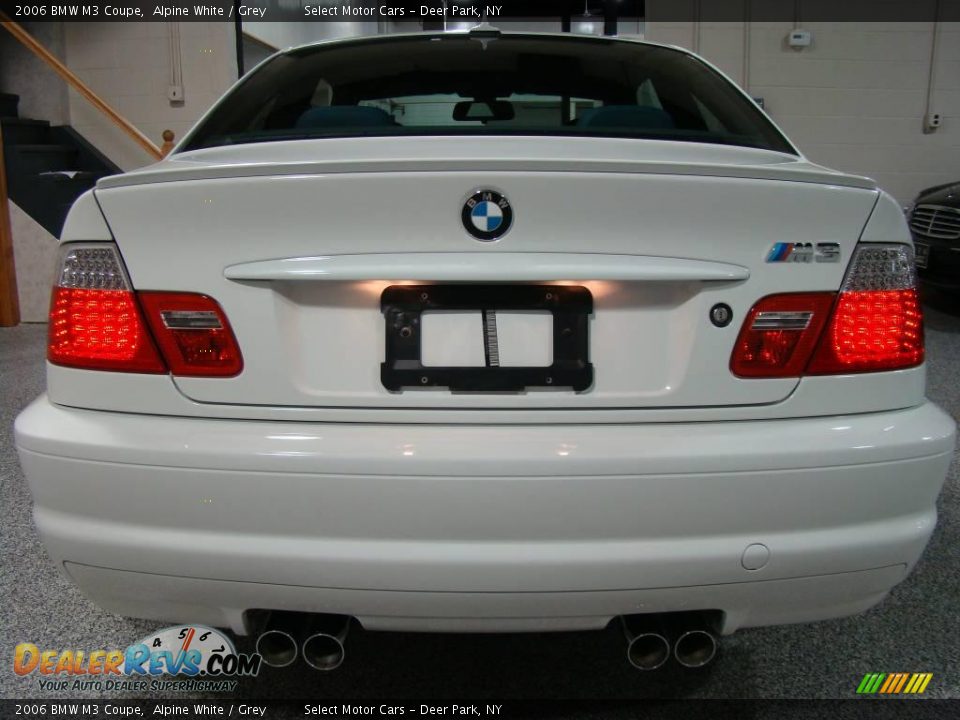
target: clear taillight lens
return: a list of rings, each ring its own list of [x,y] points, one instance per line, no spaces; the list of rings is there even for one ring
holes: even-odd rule
[[[243,369],[242,356],[225,314],[213,298],[198,293],[134,292],[115,245],[109,243],[65,245],[62,251],[58,277],[52,296],[49,321],[48,360],[54,364],[87,369],[148,373],[171,373],[178,376],[207,377],[227,377],[236,375]]]
[[[923,322],[911,249],[905,245],[863,244],[855,250],[840,293],[797,293],[768,296],[760,300],[749,312],[736,342],[730,363],[732,372],[739,377],[759,378],[794,377],[806,375],[857,373],[908,368],[921,364],[924,358]]]
[[[52,293],[48,329],[48,361],[58,365],[90,369],[148,373],[163,373],[167,371],[148,332],[131,287],[115,247],[105,243],[94,245],[65,245],[61,253],[60,271]]]
[[[915,266],[910,248],[904,245],[865,245],[857,248],[828,327],[807,370],[809,374],[853,373],[907,368],[921,364],[924,359],[924,343],[922,310],[916,286]]]

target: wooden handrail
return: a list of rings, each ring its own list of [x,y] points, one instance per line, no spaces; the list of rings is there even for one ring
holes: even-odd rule
[[[20,319],[18,292],[14,259],[12,234],[9,213],[3,147],[2,127],[0,130],[0,327],[7,327],[16,326]]]
[[[47,49],[20,26],[0,11],[0,24],[27,48],[49,66],[75,90],[105,115],[156,160],[162,159],[163,155],[158,147],[137,128],[104,101],[88,86]]]
[[[169,129],[165,129],[162,134],[163,143],[160,149],[162,156],[165,157],[171,152],[175,145],[174,141],[175,135],[173,131]]]

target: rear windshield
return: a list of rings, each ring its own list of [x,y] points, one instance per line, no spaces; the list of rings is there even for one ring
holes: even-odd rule
[[[264,63],[225,98],[187,140],[186,149],[278,140],[370,136],[440,135],[506,135],[591,136],[674,140],[745,146],[792,153],[796,152],[762,112],[720,75],[688,54],[667,48],[607,39],[510,35],[491,38],[448,34],[431,36],[393,37],[309,47],[280,54]]]

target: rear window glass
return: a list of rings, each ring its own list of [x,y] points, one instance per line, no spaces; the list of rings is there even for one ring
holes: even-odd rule
[[[250,75],[222,101],[188,139],[185,150],[263,141],[334,137],[428,135],[519,135],[600,136],[688,141],[737,145],[794,153],[793,148],[760,110],[715,71],[688,54],[668,48],[606,39],[507,35],[492,39],[448,34],[432,36],[392,37],[308,47],[275,56]]]

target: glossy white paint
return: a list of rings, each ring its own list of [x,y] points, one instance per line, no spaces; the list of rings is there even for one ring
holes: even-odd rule
[[[60,238],[61,242],[82,241],[112,241],[113,237],[95,198],[93,190],[88,190],[75,201],[68,214]]]
[[[96,193],[137,289],[201,291],[214,296],[227,313],[244,354],[245,372],[232,379],[177,378],[177,387],[190,398],[205,403],[311,407],[458,408],[466,404],[489,409],[679,407],[762,404],[784,400],[796,386],[797,379],[742,380],[726,370],[740,323],[717,329],[709,321],[709,308],[725,301],[740,319],[762,295],[793,290],[835,290],[841,282],[848,258],[876,201],[877,191],[809,183],[670,175],[611,173],[448,172],[354,173],[172,182],[100,190]],[[679,280],[672,282],[583,281],[594,295],[595,311],[590,322],[592,362],[596,365],[595,384],[588,392],[557,391],[461,397],[442,389],[390,393],[379,382],[385,340],[379,293],[401,277],[342,283],[289,281],[235,282],[224,277],[229,266],[280,258],[409,252],[483,254],[505,264],[517,253],[511,277],[543,277],[537,266],[520,264],[533,253],[583,253],[585,248],[593,253],[686,259],[747,267],[751,278],[726,283]],[[497,187],[510,198],[515,214],[512,230],[498,242],[480,243],[466,233],[459,218],[464,199],[477,187]],[[843,263],[767,264],[764,260],[775,242],[818,242],[827,239],[841,244]],[[583,205],[579,212],[557,212],[571,197]],[[352,212],[356,197],[366,198],[362,212]],[[777,213],[757,213],[755,207],[777,207]],[[480,264],[476,279],[486,277]]]
[[[79,370],[47,364],[48,392],[54,402],[63,406],[152,415],[170,415],[185,417],[356,423],[446,424],[492,425],[541,424],[603,424],[685,422],[770,419],[841,415],[908,408],[924,401],[925,366],[887,373],[806,377],[786,399],[777,403],[720,407],[618,409],[485,409],[476,407],[466,395],[462,407],[438,410],[383,408],[331,408],[234,405],[199,403],[184,396],[168,375],[136,375]]]
[[[50,555],[89,596],[114,613],[247,629],[244,612],[254,608],[341,612],[379,629],[479,631],[597,628],[621,613],[722,609],[725,633],[744,626],[806,621],[859,612],[876,603],[917,561],[935,524],[935,503],[956,440],[953,420],[924,400],[924,368],[848,376],[745,380],[732,377],[727,362],[743,316],[760,297],[775,292],[837,290],[856,242],[910,242],[902,213],[871,181],[817,167],[799,156],[726,146],[596,138],[436,137],[275,142],[177,153],[155,166],[104,181],[78,201],[67,220],[62,241],[114,240],[137,289],[199,291],[215,297],[227,312],[244,354],[245,372],[228,380],[84,371],[48,365],[48,392],[17,418],[16,441],[34,498],[36,520]],[[388,394],[378,382],[384,334],[379,295],[390,282],[493,280],[582,283],[594,294],[590,352],[598,377],[587,393],[556,391],[508,395],[454,394],[441,390]],[[512,230],[496,243],[475,242],[458,217],[466,196],[484,186],[508,195],[516,214]],[[838,264],[766,264],[765,257],[775,242],[837,242],[842,250]],[[757,542],[770,548],[770,560],[757,571],[743,568],[742,553]],[[707,311],[716,302],[730,303],[736,318],[726,329],[710,325]]]
[[[619,280],[635,282],[694,282],[741,281],[749,278],[749,269],[736,265],[679,258],[633,255],[574,253],[476,253],[472,252],[430,253],[407,252],[286,258],[233,265],[224,269],[224,276],[230,280],[295,282],[377,280],[387,277],[395,277],[432,282],[470,282],[553,281],[559,278],[582,281],[601,280]]]
[[[122,175],[106,177],[97,184],[101,190],[156,183],[226,178],[381,172],[458,172],[463,171],[580,172],[628,173],[732,177],[827,184],[875,190],[875,183],[867,178],[842,173],[813,164],[802,157],[752,148],[677,142],[594,138],[476,137],[409,137],[398,143],[395,138],[343,138],[331,143],[325,140],[304,140],[212,148],[174,154],[162,162]]]
[[[862,242],[907,242],[906,238],[910,237],[903,209],[889,193],[881,191],[876,206],[869,219],[863,231],[861,238]]]
[[[904,577],[905,566],[896,565],[864,571],[762,582],[740,582],[725,584],[580,592],[509,592],[499,593],[360,590],[288,584],[213,580],[131,571],[121,571],[67,562],[64,573],[100,606],[118,615],[179,622],[186,618],[215,627],[230,627],[240,635],[252,631],[245,608],[271,608],[331,612],[357,616],[365,628],[372,630],[444,632],[539,632],[555,630],[600,630],[619,614],[668,612],[692,608],[725,608],[721,631],[726,635],[744,627],[817,621],[859,613],[877,604]]]
[[[391,627],[390,618],[408,613],[393,605],[397,592],[542,593],[648,590],[811,577],[900,565],[896,580],[915,562],[935,522],[934,502],[952,454],[953,426],[940,410],[929,404],[908,410],[846,417],[762,422],[595,426],[465,427],[254,422],[149,417],[58,408],[42,397],[19,417],[16,428],[18,448],[34,494],[37,522],[49,552],[60,560],[124,572],[100,574],[101,586],[87,591],[114,597],[125,572],[193,578],[192,585],[212,590],[201,581],[276,584],[279,607],[297,607],[282,586],[379,591],[379,627]],[[771,549],[771,559],[760,571],[746,572],[739,561],[746,546],[760,541]],[[728,611],[749,614],[765,593],[760,582]],[[498,630],[497,613],[475,597],[475,617]],[[235,597],[226,596],[204,609],[204,616],[227,613]],[[877,593],[852,587],[846,593],[848,602],[866,601]],[[611,616],[633,608],[625,595]],[[139,601],[133,598],[122,605],[127,614]],[[464,602],[456,597],[440,617]],[[429,625],[430,613],[413,613]],[[542,617],[554,615],[547,602]]]

